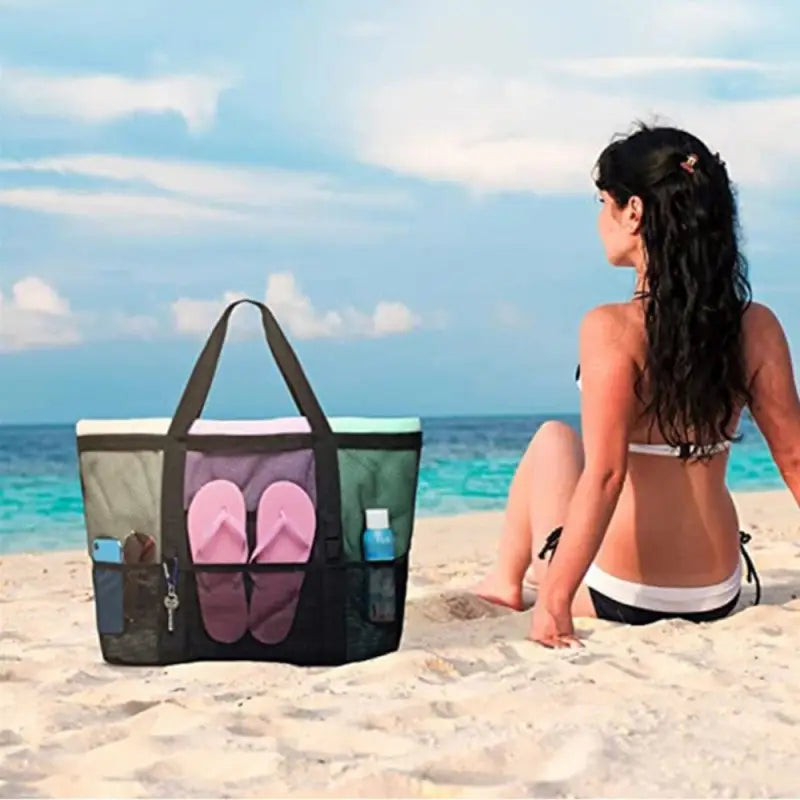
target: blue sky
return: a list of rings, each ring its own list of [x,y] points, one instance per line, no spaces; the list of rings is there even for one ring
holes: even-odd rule
[[[0,369],[0,422],[73,421],[79,417],[170,415],[203,339],[227,299],[243,295],[267,299],[293,342],[328,414],[531,413],[578,410],[573,378],[578,320],[590,306],[629,296],[632,274],[606,266],[596,235],[591,166],[604,144],[638,118],[686,125],[722,153],[737,184],[755,297],[776,309],[794,348],[800,342],[798,249],[800,76],[796,59],[800,9],[790,2],[535,2],[531,0],[386,2],[227,2],[164,2],[109,3],[104,0],[0,0]],[[291,406],[256,332],[254,311],[241,310],[206,413],[217,416],[263,416],[290,412]]]

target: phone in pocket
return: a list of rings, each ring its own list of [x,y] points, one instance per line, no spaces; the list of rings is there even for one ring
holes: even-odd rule
[[[95,565],[93,572],[97,626],[99,634],[121,634],[124,630],[124,609],[123,574],[121,569],[102,568],[104,564],[122,564],[122,546],[118,539],[102,537],[94,540],[92,546],[92,554]]]
[[[122,546],[120,540],[113,538],[104,538],[96,538],[93,543],[93,557],[94,561],[102,563],[111,563],[122,564]]]

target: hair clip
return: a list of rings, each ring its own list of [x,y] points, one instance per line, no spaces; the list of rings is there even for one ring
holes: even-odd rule
[[[699,157],[695,154],[690,154],[686,159],[686,160],[680,163],[680,167],[690,174],[694,174],[695,170],[695,165],[699,162]]]

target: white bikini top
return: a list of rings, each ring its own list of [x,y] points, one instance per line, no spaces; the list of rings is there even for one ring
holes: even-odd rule
[[[644,454],[679,457],[688,449],[688,445],[676,446],[674,447],[665,443],[640,443],[630,442],[628,445],[629,452]],[[715,443],[709,451],[713,454],[723,452],[729,449],[730,445],[730,441],[724,441]],[[575,379],[579,390],[581,390],[580,367],[578,364],[575,375]]]

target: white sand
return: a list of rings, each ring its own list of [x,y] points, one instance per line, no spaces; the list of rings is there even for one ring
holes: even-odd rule
[[[416,529],[405,635],[400,653],[335,669],[305,669],[265,663],[201,663],[163,668],[121,668],[103,664],[96,641],[88,557],[82,553],[10,556],[0,560],[0,796],[554,796],[800,796],[800,599],[800,514],[788,492],[737,495],[743,526],[756,534],[750,548],[764,584],[763,605],[751,608],[752,588],[747,586],[737,613],[709,626],[671,621],[634,629],[596,621],[577,625],[586,645],[582,650],[548,651],[524,640],[529,614],[497,611],[493,616],[460,593],[487,569],[496,545],[501,515],[487,514],[420,520]]]

